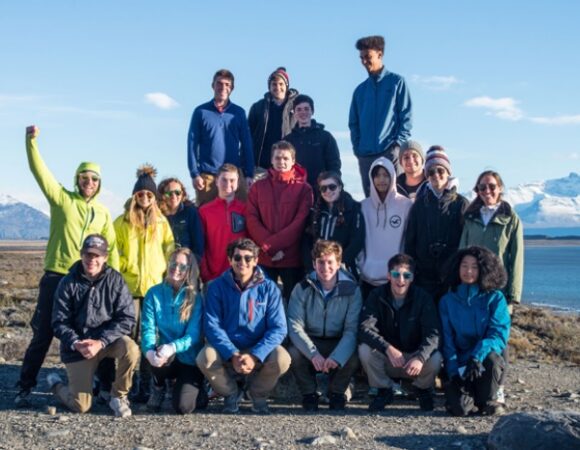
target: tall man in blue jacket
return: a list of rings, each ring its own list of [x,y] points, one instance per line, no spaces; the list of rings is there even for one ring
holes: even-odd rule
[[[383,64],[383,59],[385,42],[383,36],[370,36],[359,39],[356,43],[356,47],[359,51],[361,62],[368,72],[369,76],[365,81],[358,85],[354,92],[349,113],[349,126],[353,150],[359,162],[359,169],[366,198],[370,193],[370,181],[368,175],[370,166],[378,157],[385,156],[392,162],[399,174],[398,156],[401,144],[409,139],[412,126],[412,108],[409,92],[404,79],[399,75],[388,71]]]
[[[281,292],[274,282],[266,278],[257,264],[259,248],[251,239],[241,238],[230,243],[227,248],[227,254],[231,267],[209,285],[205,303],[204,328],[208,344],[199,353],[196,362],[216,392],[224,396],[224,413],[236,413],[239,409],[238,403],[241,395],[237,381],[247,381],[247,386],[253,402],[252,410],[257,413],[268,414],[267,396],[275,386],[280,376],[288,370],[291,362],[290,355],[281,345],[287,333],[286,319],[283,306]]]
[[[251,134],[244,109],[232,103],[229,98],[234,88],[234,76],[229,70],[221,69],[215,73],[212,83],[214,98],[208,102],[196,107],[193,113],[189,129],[187,154],[189,171],[196,194],[196,200],[199,207],[217,197],[217,189],[215,185],[215,179],[219,168],[225,163],[229,163],[241,168],[249,186],[254,174],[254,161]],[[246,186],[241,182],[238,196],[245,200]]]

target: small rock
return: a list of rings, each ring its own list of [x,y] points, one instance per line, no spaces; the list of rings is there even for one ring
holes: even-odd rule
[[[311,445],[315,446],[324,445],[335,445],[337,444],[337,440],[336,438],[332,436],[327,434],[328,435],[323,435],[315,438],[312,442]]]
[[[537,405],[535,405],[534,408],[539,411],[542,411],[544,409],[543,406]]]
[[[70,434],[70,430],[65,429],[63,430],[54,430],[46,433],[46,438],[62,437],[67,435]]]
[[[212,432],[205,437],[209,438],[214,438],[218,437],[218,435],[217,431],[214,431]]]
[[[557,387],[553,389],[552,392],[554,392],[556,394],[560,394],[561,392],[559,388]]]
[[[144,447],[140,446],[138,447],[134,447],[133,450],[155,450],[153,449],[148,447]]]
[[[349,440],[357,440],[357,437],[353,430],[349,427],[344,427],[341,431],[341,435],[342,439]]]
[[[66,422],[70,420],[69,417],[66,416],[62,416],[62,415],[57,418],[57,421],[62,422]]]
[[[5,364],[6,362],[5,358],[1,357],[0,358],[0,364]]]
[[[52,406],[48,406],[47,409],[47,414],[51,416],[55,416],[56,414],[56,407]]]
[[[463,435],[468,434],[468,432],[466,428],[463,426],[461,425],[456,428],[456,432]]]
[[[518,384],[524,385],[526,384],[524,380],[520,378],[518,378],[517,381]]]

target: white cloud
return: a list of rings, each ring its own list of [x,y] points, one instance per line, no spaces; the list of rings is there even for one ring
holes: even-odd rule
[[[546,125],[575,125],[580,124],[580,115],[560,115],[562,116],[546,117],[530,117],[529,120],[534,123]]]
[[[443,90],[448,90],[455,85],[462,83],[462,81],[454,76],[427,76],[413,75],[411,78],[412,81],[429,89],[434,90],[442,91]]]
[[[493,115],[501,119],[513,121],[518,121],[524,118],[524,112],[516,105],[520,102],[510,97],[505,97],[496,99],[486,96],[471,98],[465,102],[464,105],[470,107],[483,108],[488,110],[487,114]]]
[[[168,95],[164,93],[158,92],[153,93],[149,93],[145,94],[145,102],[153,105],[160,109],[167,110],[178,108],[179,106],[178,102]]]

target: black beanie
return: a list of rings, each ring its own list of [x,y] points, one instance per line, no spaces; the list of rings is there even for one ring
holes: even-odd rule
[[[157,173],[156,169],[152,165],[144,164],[138,168],[137,173],[137,181],[134,186],[132,193],[133,195],[138,192],[143,190],[151,192],[154,196],[157,194],[157,187],[154,179]]]
[[[299,94],[301,95],[296,96],[293,102],[294,107],[295,106],[301,103],[305,103],[305,102],[309,104],[313,113],[314,113],[314,104],[313,100],[310,96],[303,94]]]

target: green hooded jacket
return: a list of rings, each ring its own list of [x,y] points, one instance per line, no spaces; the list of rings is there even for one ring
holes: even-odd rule
[[[86,201],[79,192],[78,183],[78,174],[85,171],[92,171],[100,175],[100,168],[97,164],[85,162],[80,164],[75,174],[74,184],[76,188],[74,192],[67,190],[57,181],[44,162],[39,153],[36,139],[27,135],[26,142],[27,156],[31,171],[50,206],[50,228],[44,266],[45,270],[63,274],[67,274],[71,266],[80,259],[80,250],[86,236],[97,233],[103,235],[109,243],[109,252],[108,265],[118,270],[119,266],[119,259],[116,244],[115,232],[110,214],[107,208],[95,200],[101,188],[100,183],[96,194]]]

